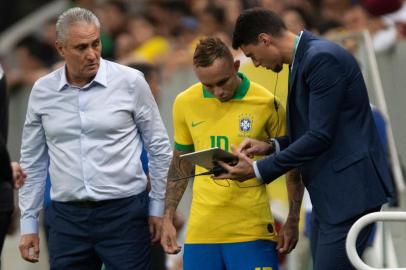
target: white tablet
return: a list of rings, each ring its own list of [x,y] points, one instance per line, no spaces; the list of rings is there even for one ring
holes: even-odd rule
[[[212,168],[216,166],[218,160],[220,160],[230,164],[234,163],[239,160],[234,154],[225,151],[217,147],[204,150],[194,152],[182,155],[180,157],[181,160],[186,160],[195,165],[201,166],[208,170],[214,169]]]

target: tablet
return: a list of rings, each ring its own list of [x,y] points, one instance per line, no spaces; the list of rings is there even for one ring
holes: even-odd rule
[[[223,150],[217,147],[204,150],[194,152],[182,155],[180,155],[180,160],[186,160],[195,165],[197,165],[209,170],[213,169],[216,165],[218,160],[220,160],[230,164],[234,163],[238,161],[238,157],[231,153]]]

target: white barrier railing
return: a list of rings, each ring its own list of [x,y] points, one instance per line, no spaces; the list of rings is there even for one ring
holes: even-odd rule
[[[395,269],[399,269],[406,270],[406,268],[376,268],[369,266],[362,261],[357,252],[356,247],[356,243],[357,237],[361,230],[366,226],[371,223],[378,221],[406,221],[406,212],[374,212],[376,213],[371,213],[364,216],[357,220],[351,228],[347,236],[346,243],[346,250],[350,261],[356,269],[361,270],[372,270]]]

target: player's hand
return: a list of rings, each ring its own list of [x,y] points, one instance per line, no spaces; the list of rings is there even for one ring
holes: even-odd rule
[[[177,240],[177,234],[176,229],[171,218],[165,217],[163,219],[161,236],[161,244],[167,254],[176,254],[180,252],[182,248],[178,245]]]
[[[240,145],[238,151],[244,154],[249,157],[251,157],[255,155],[261,155],[263,156],[273,152],[276,149],[273,149],[272,145],[266,142],[250,138],[246,138]]]
[[[154,243],[159,241],[161,237],[162,223],[162,217],[150,216],[149,219],[149,229],[151,236],[151,241]]]
[[[298,241],[299,230],[298,227],[299,222],[299,218],[292,218],[288,217],[288,218],[278,234],[279,239],[278,237],[277,249],[280,253],[285,254],[289,253],[295,248]]]
[[[212,176],[213,179],[225,179],[236,180],[242,182],[255,177],[255,173],[253,167],[253,161],[246,155],[236,150],[236,149],[232,144],[231,149],[234,155],[238,157],[238,163],[234,165],[230,165],[222,161],[218,161],[218,164],[228,172],[221,174],[217,176]]]
[[[39,238],[38,234],[25,234],[27,235],[22,235],[20,241],[19,248],[21,256],[23,259],[29,262],[34,263],[39,261],[39,255],[40,251],[39,246]]]
[[[24,185],[27,175],[22,169],[18,163],[16,162],[11,162],[11,164],[13,179],[14,187],[18,189]]]

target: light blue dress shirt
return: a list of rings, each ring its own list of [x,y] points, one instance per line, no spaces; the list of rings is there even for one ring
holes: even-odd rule
[[[41,78],[34,84],[30,97],[23,132],[21,154],[21,166],[27,173],[26,183],[19,191],[21,215],[21,234],[38,233],[38,216],[43,204],[45,182],[49,163],[49,170],[52,183],[51,196],[52,200],[61,202],[80,200],[105,200],[129,197],[143,192],[147,185],[147,178],[143,171],[140,159],[143,143],[149,154],[149,163],[151,183],[150,200],[150,215],[163,216],[167,173],[172,156],[171,146],[156,104],[149,87],[140,71],[102,59],[95,79],[83,87],[77,87],[69,84],[63,67]]]

